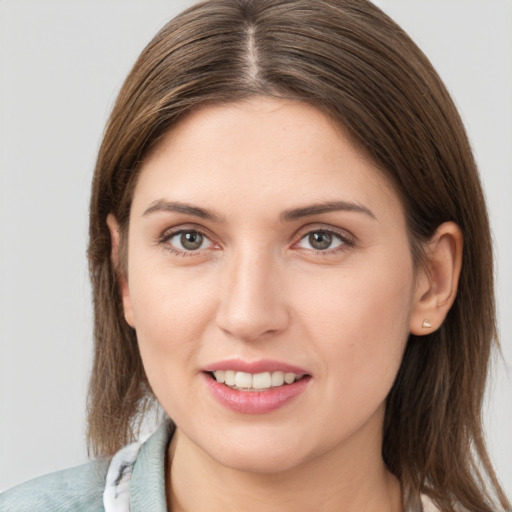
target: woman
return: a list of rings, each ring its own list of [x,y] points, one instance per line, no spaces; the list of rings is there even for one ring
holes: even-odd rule
[[[477,172],[460,118],[436,72],[408,37],[374,5],[363,1],[215,0],[193,7],[168,24],[144,50],[125,83],[110,118],[98,158],[91,201],[89,254],[95,306],[95,360],[90,390],[89,441],[99,461],[19,487],[2,498],[7,509],[104,510],[285,510],[492,510],[510,508],[485,453],[480,416],[488,358],[495,335],[491,249],[488,222]],[[165,423],[144,445],[130,443],[155,398],[174,423]]]

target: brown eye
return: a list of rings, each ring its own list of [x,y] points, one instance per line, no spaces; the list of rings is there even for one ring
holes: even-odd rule
[[[185,232],[181,233],[180,238],[180,242],[183,248],[187,250],[196,250],[200,248],[203,242],[203,235],[200,233],[191,231],[193,232]]]
[[[311,247],[317,250],[324,250],[329,248],[332,244],[333,236],[329,233],[319,231],[321,232],[316,232],[309,234],[308,239],[309,243]]]
[[[341,235],[327,230],[316,230],[308,233],[303,236],[297,245],[299,248],[322,252],[323,251],[327,252],[330,250],[341,249],[345,246],[349,246],[351,245],[350,241],[345,238]]]
[[[165,242],[171,245],[173,249],[183,253],[190,252],[211,248],[214,244],[205,235],[198,231],[192,230],[181,230],[165,238]]]

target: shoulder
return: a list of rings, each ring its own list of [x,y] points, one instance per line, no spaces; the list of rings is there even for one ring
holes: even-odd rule
[[[167,446],[174,432],[174,426],[170,421],[165,423],[143,443],[135,443],[120,450],[112,459],[108,458],[98,460],[73,468],[43,476],[20,485],[0,494],[0,512],[105,512],[104,499],[111,500],[108,504],[111,510],[123,510],[118,503],[129,498],[129,509],[157,512],[166,510],[165,501],[165,459]]]
[[[49,474],[35,479],[20,485],[0,494],[0,511],[5,512],[72,512],[103,512],[103,492],[109,459],[95,461],[73,468]]]

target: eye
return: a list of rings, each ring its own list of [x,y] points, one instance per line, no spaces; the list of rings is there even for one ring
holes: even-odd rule
[[[338,248],[345,245],[351,245],[351,242],[346,238],[336,233],[325,230],[315,230],[317,231],[312,231],[303,236],[297,245],[300,248],[323,252],[323,251],[327,252]]]
[[[186,252],[191,252],[209,248],[213,246],[213,242],[204,234],[196,230],[180,230],[180,231],[172,233],[166,237],[164,241],[172,246],[174,250],[181,253]]]

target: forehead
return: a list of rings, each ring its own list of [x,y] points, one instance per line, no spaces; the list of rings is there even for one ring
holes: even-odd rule
[[[293,208],[299,203],[345,200],[356,201],[378,210],[392,206],[401,212],[401,205],[388,180],[380,170],[349,138],[342,127],[321,111],[305,103],[256,97],[247,101],[226,105],[208,106],[191,113],[171,130],[143,162],[134,198],[133,208],[142,208],[149,202],[166,198],[179,201],[198,202],[208,207],[230,207],[238,203],[243,205],[245,211],[263,209],[270,211],[274,206],[280,209]]]

